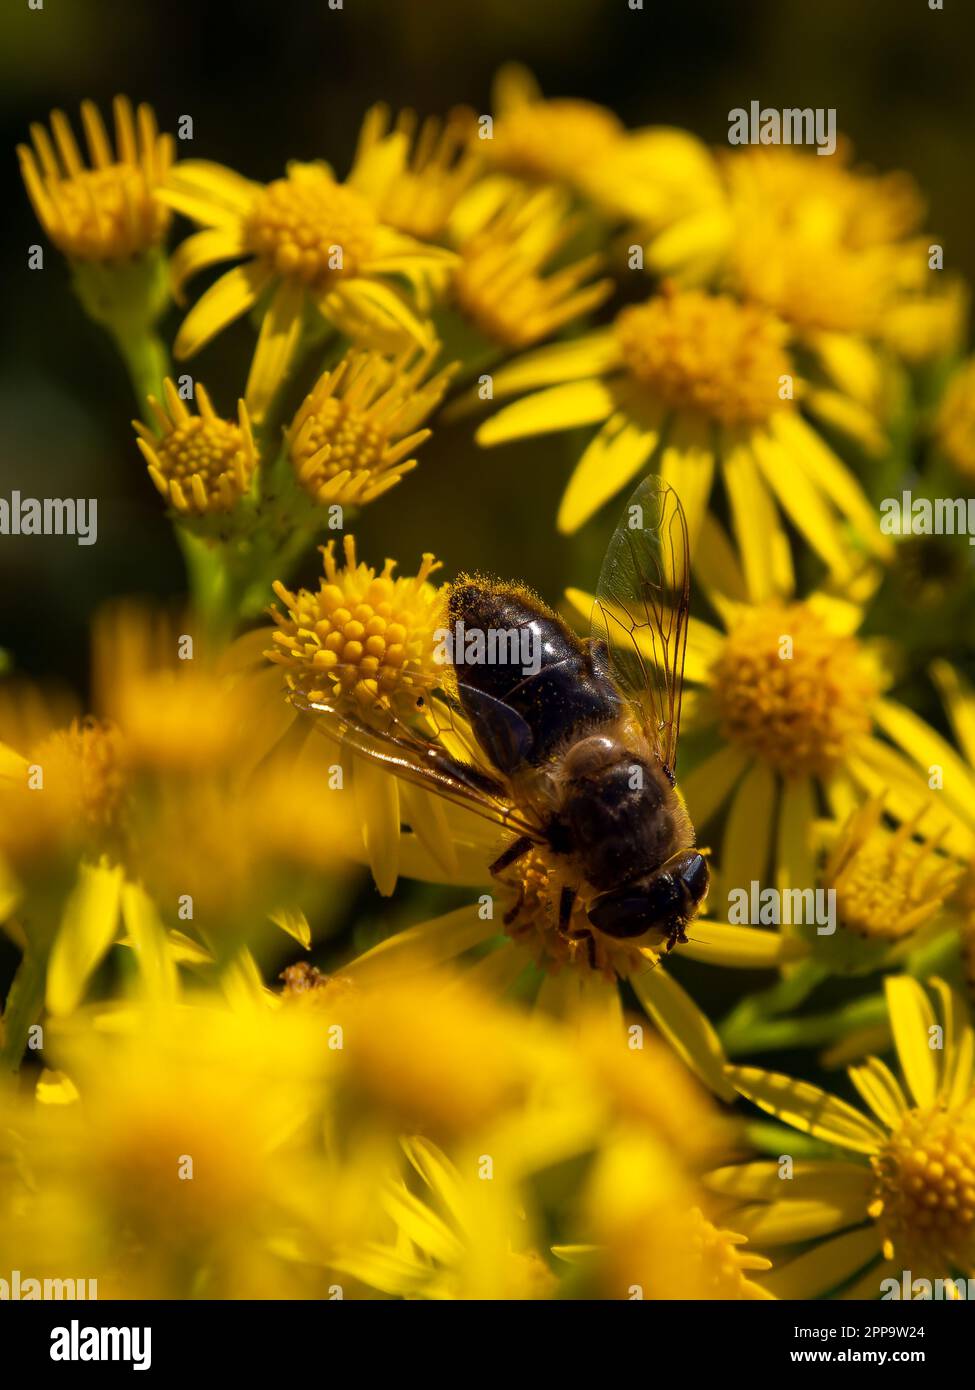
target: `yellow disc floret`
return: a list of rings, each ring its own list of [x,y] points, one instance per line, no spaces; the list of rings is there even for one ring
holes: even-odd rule
[[[337,696],[365,706],[381,697],[422,685],[425,678],[442,679],[444,669],[436,662],[434,635],[442,605],[441,596],[428,579],[440,567],[431,554],[425,554],[416,577],[394,577],[395,562],[387,559],[381,572],[357,561],[354,537],[344,539],[345,566],[337,564],[333,542],[323,549],[324,575],[318,592],[303,589],[292,593],[277,581],[273,588],[287,612],[274,611],[275,647],[265,655],[286,668],[289,682],[311,699]]]
[[[332,280],[356,275],[373,250],[378,218],[367,201],[354,190],[337,182],[324,168],[310,165],[290,167],[287,177],[275,180],[262,189],[248,220],[245,234],[248,247],[263,259],[272,270],[315,288],[323,288]]]
[[[781,379],[792,371],[784,345],[785,329],[774,317],[755,305],[740,305],[730,298],[692,291],[666,293],[642,305],[625,308],[617,317],[615,330],[625,365],[634,378],[673,410],[690,410],[725,426],[761,423],[784,404],[780,397]]]
[[[877,680],[855,638],[834,634],[810,606],[798,602],[790,605],[768,604],[745,613],[728,633],[722,652],[711,668],[711,683],[723,737],[766,761],[786,777],[828,776],[870,730],[869,702],[877,692]]]
[[[146,460],[150,476],[159,493],[179,512],[196,514],[228,512],[249,489],[257,460],[246,407],[240,400],[236,422],[217,417],[204,387],[198,383],[194,390],[200,414],[192,414],[169,378],[164,383],[164,405],[151,396],[147,400],[158,424],[155,430],[139,421],[132,422],[138,434],[137,443]]]
[[[975,1104],[970,1096],[960,1107],[951,1109],[941,1105],[925,1111],[909,1111],[880,1153],[870,1160],[876,1177],[874,1200],[869,1212],[882,1229],[885,1259],[893,1259],[919,1277],[944,1278],[959,1270],[970,1271],[975,1264]]]

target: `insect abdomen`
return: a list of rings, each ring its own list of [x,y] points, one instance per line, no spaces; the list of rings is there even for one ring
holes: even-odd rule
[[[520,640],[510,642],[510,659],[505,661],[467,660],[467,651],[456,643],[453,664],[461,686],[460,697],[480,742],[497,761],[500,747],[509,750],[503,771],[514,771],[517,760],[536,766],[546,761],[575,733],[612,722],[619,714],[619,695],[612,683],[596,671],[586,650],[557,616],[517,590],[496,589],[470,581],[453,587],[448,606],[452,631],[462,622],[467,633],[517,633]],[[505,724],[504,712],[491,708],[492,700],[514,711],[526,736],[519,742]],[[464,685],[491,698],[479,702],[463,691]]]

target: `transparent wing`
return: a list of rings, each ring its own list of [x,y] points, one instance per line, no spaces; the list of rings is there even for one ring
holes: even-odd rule
[[[505,781],[485,769],[469,726],[455,700],[445,691],[432,685],[424,688],[418,686],[393,701],[378,701],[357,714],[324,698],[310,699],[296,690],[289,696],[296,709],[314,718],[321,731],[364,757],[387,768],[389,772],[465,808],[514,833],[542,841],[540,825],[517,809]]]
[[[676,492],[659,478],[651,475],[634,492],[609,545],[600,575],[592,619],[592,656],[628,699],[665,768],[674,775],[678,742],[690,588],[689,542],[685,517]]]

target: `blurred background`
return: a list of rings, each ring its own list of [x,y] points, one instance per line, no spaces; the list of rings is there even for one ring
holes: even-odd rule
[[[685,126],[712,144],[726,141],[728,110],[754,99],[771,106],[833,106],[860,159],[881,167],[913,171],[929,200],[929,226],[946,245],[946,264],[974,278],[975,7],[947,0],[945,12],[930,11],[925,0],[810,0],[784,5],[773,0],[645,2],[643,11],[630,11],[625,0],[563,0],[546,5],[514,0],[346,0],[341,11],[320,0],[275,5],[259,0],[210,7],[193,0],[45,0],[43,11],[9,0],[0,19],[0,123],[4,153],[3,322],[0,343],[0,494],[99,497],[99,543],[86,549],[60,537],[0,538],[0,643],[15,666],[36,676],[84,679],[88,616],[98,601],[121,592],[177,596],[184,586],[180,556],[132,438],[130,386],[107,338],[86,320],[72,293],[64,261],[51,249],[42,272],[27,270],[27,246],[40,237],[18,175],[14,146],[27,137],[29,123],[59,105],[76,121],[80,99],[90,96],[106,111],[115,92],[153,103],[164,130],[191,114],[196,138],[178,153],[216,159],[262,181],[278,175],[286,158],[326,157],[342,175],[349,167],[362,114],[376,99],[432,114],[462,102],[489,111],[491,77],[504,60],[519,59],[534,69],[546,94],[582,96],[609,105],[629,124],[665,123]],[[364,558],[393,555],[408,570],[424,549],[436,549],[448,573],[476,567],[526,579],[553,601],[566,583],[592,584],[613,519],[614,506],[570,543],[555,539],[552,518],[578,441],[568,436],[482,453],[471,447],[467,425],[439,429],[420,455],[420,469],[356,525]],[[231,408],[245,378],[253,338],[242,321],[193,362],[225,410]],[[178,319],[163,324],[170,339]]]

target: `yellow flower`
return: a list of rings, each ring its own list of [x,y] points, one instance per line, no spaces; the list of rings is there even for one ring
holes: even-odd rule
[[[585,193],[587,176],[598,168],[622,139],[625,131],[619,119],[608,109],[580,99],[544,99],[530,71],[517,64],[508,64],[499,71],[493,88],[493,137],[478,142],[491,168],[529,182],[561,184]]]
[[[160,196],[172,206],[206,227],[183,243],[172,257],[176,290],[198,270],[232,258],[244,262],[223,275],[204,294],[184,320],[173,346],[177,358],[191,357],[226,326],[269,295],[244,397],[255,420],[262,420],[273,394],[295,359],[308,306],[341,332],[376,347],[398,349],[406,339],[428,346],[430,330],[418,320],[406,297],[388,281],[398,275],[414,283],[451,262],[450,252],[421,243],[383,224],[360,183],[368,184],[368,168],[354,168],[347,183],[338,183],[325,164],[290,164],[285,177],[263,186],[208,161],[184,161],[174,170]]]
[[[412,1170],[413,1183],[397,1179],[382,1195],[382,1204],[394,1224],[396,1235],[391,1244],[374,1244],[339,1255],[338,1267],[385,1294],[412,1298],[439,1299],[540,1300],[554,1297],[559,1281],[534,1244],[521,1195],[503,1173],[486,1180],[471,1156],[467,1156],[465,1175],[438,1146],[417,1135],[401,1141]]]
[[[939,851],[939,836],[925,836],[921,825],[926,807],[891,832],[882,825],[884,797],[875,795],[850,816],[838,835],[822,870],[822,885],[835,891],[837,922],[841,929],[882,950],[888,963],[896,961],[940,928],[939,915],[960,881],[962,868]]]
[[[877,347],[887,341],[904,348],[912,361],[928,351],[945,351],[957,333],[958,286],[932,288],[927,237],[918,235],[924,205],[912,179],[903,173],[878,174],[852,165],[850,145],[842,139],[828,160],[784,146],[744,148],[720,153],[703,177],[698,166],[708,157],[702,146],[696,158],[677,161],[684,177],[671,184],[669,164],[643,170],[651,192],[643,196],[651,216],[645,219],[647,269],[696,282],[707,279],[771,309],[788,324],[795,339],[812,356],[823,375],[822,384],[807,394],[808,407],[868,442],[877,435],[869,420],[883,404],[883,379]],[[707,196],[687,197],[686,187],[691,175]],[[610,160],[604,176],[611,180],[615,172]]]
[[[559,508],[558,528],[571,534],[650,463],[679,494],[687,515],[692,554],[711,493],[716,465],[720,467],[738,543],[754,585],[771,594],[774,590],[770,559],[784,536],[774,501],[839,580],[849,580],[853,565],[845,525],[853,526],[862,545],[881,556],[891,549],[858,482],[796,409],[792,390],[802,400],[802,387],[786,347],[782,325],[762,308],[694,291],[672,290],[641,305],[624,308],[610,327],[542,349],[495,372],[494,396],[533,391],[481,425],[475,438],[484,445],[592,424],[602,426],[577,463]]]
[[[945,390],[934,421],[934,434],[941,451],[956,470],[966,478],[975,478],[975,358],[970,358],[956,370]]]
[[[0,705],[0,859],[8,872],[27,881],[58,877],[55,865],[72,875],[79,855],[118,854],[126,833],[129,789],[128,755],[120,731],[111,722],[81,715],[73,705],[48,700],[35,690],[12,685],[2,689]]]
[[[950,909],[950,916],[959,926],[964,967],[969,988],[975,998],[975,692],[963,676],[944,660],[932,664],[931,674],[944,702],[949,724],[961,753],[909,711],[901,710],[898,722],[890,731],[892,737],[919,766],[923,774],[940,788],[937,795],[968,832],[967,844],[961,847],[962,857],[967,861],[967,870]]]
[[[284,670],[287,687],[313,700],[325,697],[368,721],[395,708],[412,713],[418,692],[444,677],[444,667],[437,662],[435,636],[443,597],[429,581],[440,565],[426,553],[415,577],[394,577],[395,561],[387,560],[381,572],[357,560],[354,537],[346,536],[343,543],[345,566],[337,564],[333,542],[323,549],[324,575],[317,593],[302,589],[292,593],[278,581],[273,589],[287,611],[272,610],[274,646],[263,654]],[[392,892],[396,882],[401,806],[430,795],[409,790],[367,760],[353,756],[340,744],[336,750],[344,776],[351,779],[363,841],[377,886],[385,895]]]
[[[344,1167],[324,1149],[323,1124],[330,1057],[320,1019],[303,1011],[252,1006],[230,1009],[219,997],[197,993],[192,1004],[160,1001],[75,1015],[45,1028],[45,1059],[60,1073],[45,1073],[38,1106],[14,1098],[0,1156],[0,1205],[15,1215],[0,1230],[5,1267],[43,1274],[54,1271],[96,1279],[99,1298],[324,1297],[332,1280],[325,1275],[329,1248],[366,1238],[375,1227],[376,1163],[365,1149],[356,1150],[356,1171]],[[314,1252],[318,1262],[294,1259],[293,1250]]]
[[[370,198],[382,223],[419,240],[443,241],[451,214],[480,171],[482,162],[480,152],[472,142],[475,114],[468,108],[456,108],[443,120],[429,116],[418,125],[416,113],[411,110],[400,111],[392,123],[390,109],[381,102],[368,111],[362,125],[355,160],[356,167],[369,169],[368,185]],[[390,133],[399,138],[390,141]]]
[[[335,368],[323,374],[294,417],[286,435],[289,458],[297,481],[317,505],[363,505],[383,495],[417,464],[409,455],[429,437],[431,430],[417,428],[440,404],[456,366],[428,375],[437,350],[406,348],[393,360],[374,353],[350,350]]]
[[[882,1279],[901,1281],[903,1273],[929,1280],[975,1275],[975,1124],[972,1026],[960,997],[940,980],[931,981],[941,1006],[938,1018],[922,985],[907,976],[894,976],[885,981],[891,1024],[905,1089],[891,1070],[875,1056],[849,1070],[850,1079],[869,1109],[869,1115],[810,1084],[756,1068],[731,1067],[728,1074],[742,1095],[790,1126],[829,1145],[822,1159],[795,1160],[790,1178],[783,1175],[782,1161],[726,1167],[711,1174],[707,1184],[719,1194],[745,1204],[728,1217],[738,1231],[766,1247],[812,1242],[807,1250],[779,1263],[763,1281],[779,1298],[810,1298],[841,1290],[845,1298],[879,1297]]]
[[[31,125],[33,148],[18,146],[22,177],[39,221],[55,245],[73,261],[112,262],[127,260],[161,243],[171,217],[168,209],[154,198],[157,188],[165,179],[175,156],[172,135],[158,135],[153,108],[142,103],[134,119],[128,98],[114,98],[115,142],[114,152],[97,108],[91,101],[83,101],[80,111],[89,149],[90,167],[86,167],[64,112],[51,113],[52,141],[42,124]]]
[[[180,397],[170,377],[164,381],[165,405],[152,396],[147,399],[156,421],[156,429],[134,420],[138,445],[148,465],[149,475],[160,494],[180,513],[204,514],[230,511],[249,490],[258,461],[245,402],[240,399],[236,423],[216,416],[204,386],[198,382],[193,389],[199,412],[195,416]]]
[[[551,268],[578,229],[578,220],[569,218],[567,197],[547,188],[512,193],[496,186],[474,189],[459,205],[451,220],[451,237],[460,257],[452,278],[452,295],[458,309],[489,341],[508,349],[523,349],[549,336],[604,303],[613,289],[611,280],[591,280],[603,262],[599,253]]]
[[[627,1133],[607,1145],[594,1164],[586,1198],[590,1227],[595,1244],[580,1251],[587,1295],[618,1300],[767,1300],[774,1296],[764,1288],[765,1272],[771,1268],[770,1260],[744,1249],[747,1237],[712,1220],[702,1208],[709,1200],[688,1174],[680,1172],[655,1134]]]
[[[287,612],[271,611],[278,629],[273,633],[274,647],[264,655],[286,669],[288,685],[314,699],[324,694],[352,702],[350,708],[366,707],[377,698],[413,688],[417,677],[432,676],[442,670],[434,658],[434,629],[442,600],[428,578],[440,567],[431,554],[425,554],[416,577],[394,577],[395,562],[387,559],[381,572],[357,560],[354,537],[343,538],[344,568],[336,562],[333,541],[322,549],[324,574],[317,594],[303,588],[293,593],[277,582],[273,588]]]

